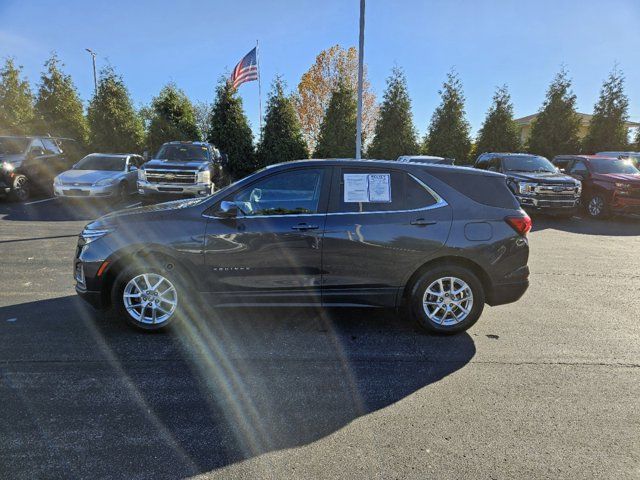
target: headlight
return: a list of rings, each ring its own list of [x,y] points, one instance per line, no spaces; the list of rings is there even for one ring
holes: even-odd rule
[[[210,183],[211,179],[210,173],[209,169],[204,171],[199,171],[197,175],[197,183]]]
[[[146,172],[144,169],[139,169],[137,170],[138,176],[138,180],[141,181],[147,181]]]
[[[580,195],[582,191],[582,184],[580,183],[576,183],[576,194]]]
[[[95,184],[92,185],[97,186],[105,186],[113,184],[115,181],[115,179],[113,178],[107,178],[105,179],[99,180],[93,183]]]
[[[616,188],[626,190],[630,188],[631,188],[630,184],[623,183],[619,182],[616,182],[615,185]]]
[[[10,172],[14,170],[15,169],[14,165],[8,162],[2,162],[2,169],[5,171]]]
[[[114,231],[114,228],[110,228],[96,229],[94,230],[85,228],[80,234],[80,238],[84,240],[85,245],[90,243]]]
[[[63,184],[63,183],[58,175],[54,179],[54,185],[58,186],[62,186]]]
[[[535,188],[537,185],[536,183],[522,182],[518,182],[517,184],[519,193],[523,194],[527,194],[534,193]]]

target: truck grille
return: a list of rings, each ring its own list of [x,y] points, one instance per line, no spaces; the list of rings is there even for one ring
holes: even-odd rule
[[[576,186],[572,184],[540,184],[535,189],[536,193],[545,199],[550,200],[562,200],[567,199],[568,196],[572,197],[577,195],[578,191]]]
[[[193,170],[180,170],[158,169],[145,169],[147,181],[150,183],[160,184],[195,184],[197,179],[197,171]]]

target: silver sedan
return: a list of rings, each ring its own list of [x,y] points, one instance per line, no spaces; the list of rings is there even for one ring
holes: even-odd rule
[[[116,197],[123,199],[136,192],[137,169],[144,161],[141,156],[132,154],[105,154],[93,153],[85,157],[74,165],[72,169],[59,174],[54,180],[54,193],[56,197]]]

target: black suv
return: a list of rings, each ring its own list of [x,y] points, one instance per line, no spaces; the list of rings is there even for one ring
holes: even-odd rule
[[[182,200],[112,213],[88,224],[80,235],[74,264],[77,292],[96,307],[112,306],[131,324],[147,331],[162,328],[177,318],[189,321],[197,319],[195,306],[266,306],[297,305],[395,307],[406,304],[419,324],[430,331],[452,333],[466,329],[477,321],[485,304],[496,305],[517,301],[528,287],[528,232],[532,224],[508,189],[503,175],[466,168],[385,161],[307,160],[269,166],[205,198]]]
[[[576,213],[581,195],[581,186],[580,182],[560,172],[549,160],[544,157],[536,155],[519,153],[483,153],[476,160],[474,167],[480,169],[504,173],[507,177],[507,184],[518,200],[521,206],[529,211],[570,217]]]
[[[53,179],[60,173],[70,169],[81,157],[82,153],[77,143],[71,139],[43,136],[0,136],[0,193],[9,195],[11,199],[21,201],[28,199],[34,189],[52,191]]]

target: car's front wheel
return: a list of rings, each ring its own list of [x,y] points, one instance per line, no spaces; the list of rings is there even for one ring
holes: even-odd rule
[[[31,192],[31,187],[29,179],[24,175],[16,175],[13,180],[12,185],[10,196],[13,201],[17,201],[21,202],[25,201],[30,198]]]
[[[591,196],[586,206],[586,210],[590,217],[595,218],[606,218],[609,214],[609,210],[607,202],[603,196],[599,194]]]
[[[126,319],[129,324],[139,329],[147,331],[155,331],[163,329],[176,321],[182,314],[186,300],[186,292],[182,279],[173,269],[146,267],[127,269],[120,273],[116,279],[112,291],[112,302],[118,314]]]
[[[421,327],[432,333],[451,334],[463,331],[471,327],[479,318],[484,308],[485,294],[481,283],[475,274],[466,268],[454,265],[436,267],[423,273],[413,285],[410,294],[410,308],[413,317]]]

